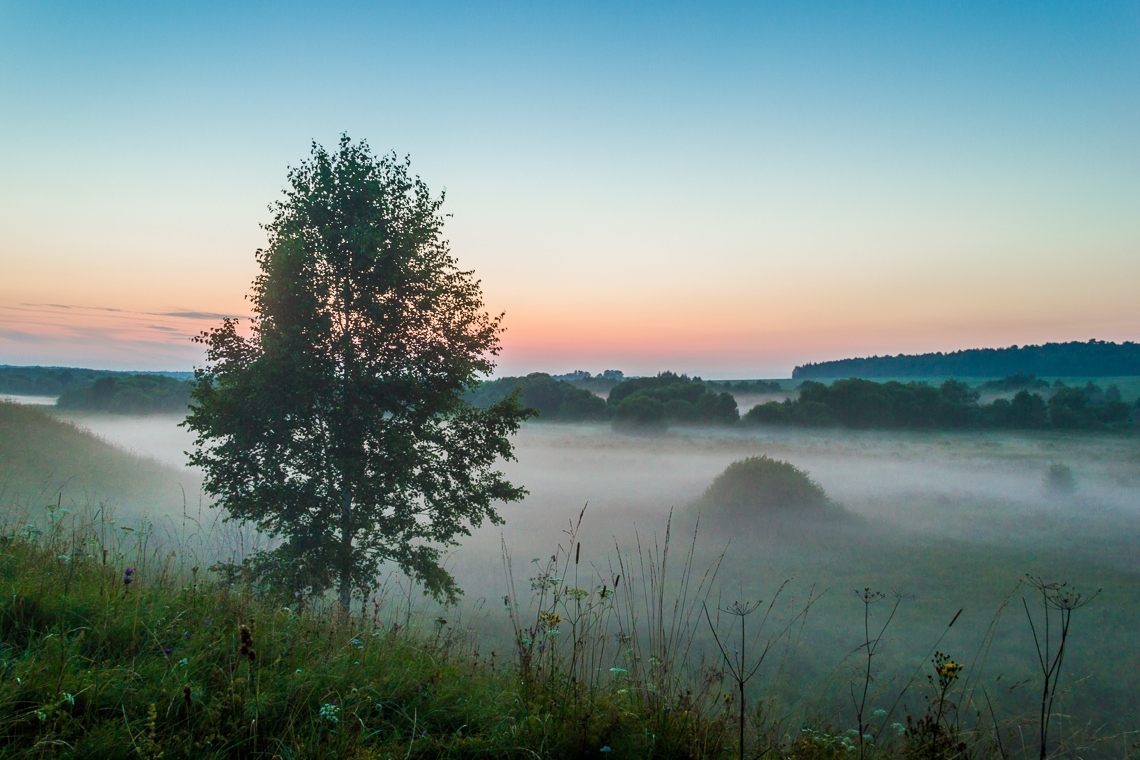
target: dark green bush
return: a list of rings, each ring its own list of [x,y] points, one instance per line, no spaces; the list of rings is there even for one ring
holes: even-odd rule
[[[654,377],[644,377],[627,380],[612,389],[606,402],[619,427],[626,426],[633,420],[640,425],[650,424],[657,425],[659,421],[649,419],[656,414],[656,406],[645,402],[632,402],[636,398],[648,399],[660,405],[664,421],[697,424],[734,424],[739,418],[736,400],[729,392],[712,392],[700,378],[691,378],[670,372],[663,372]]]
[[[1076,492],[1076,482],[1070,467],[1061,463],[1053,463],[1047,469],[1045,475],[1045,487],[1048,492],[1058,495],[1068,495]]]
[[[483,383],[466,396],[466,400],[478,407],[485,407],[502,400],[516,390],[520,391],[521,401],[524,407],[537,411],[539,419],[546,421],[584,421],[605,419],[607,415],[606,402],[588,390],[577,387],[566,381],[556,379],[545,373],[532,373],[524,377],[507,377]]]
[[[715,478],[698,502],[698,506],[707,514],[726,517],[735,521],[758,519],[770,516],[789,516],[837,518],[847,514],[843,508],[830,499],[822,487],[804,471],[787,462],[761,455],[734,462]]]

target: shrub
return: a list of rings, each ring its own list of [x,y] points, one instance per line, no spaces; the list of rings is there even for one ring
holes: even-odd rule
[[[1070,467],[1061,463],[1053,463],[1047,469],[1045,475],[1045,486],[1047,491],[1057,495],[1070,495],[1076,491],[1076,482]]]
[[[736,520],[762,518],[769,516],[792,516],[836,518],[847,514],[845,509],[830,499],[822,487],[804,471],[787,462],[761,455],[734,462],[718,475],[699,500],[698,505],[709,512]]]

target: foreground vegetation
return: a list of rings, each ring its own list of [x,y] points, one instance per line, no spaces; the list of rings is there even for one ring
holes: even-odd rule
[[[604,757],[722,757],[725,718],[700,711],[696,696],[634,682],[623,668],[601,669],[587,676],[586,659],[563,658],[553,645],[560,625],[568,638],[585,634],[586,617],[614,609],[612,588],[566,594],[549,572],[535,579],[544,605],[532,621],[517,607],[518,652],[480,652],[463,620],[430,619],[377,593],[351,614],[329,614],[321,604],[289,606],[207,572],[189,547],[158,546],[154,536],[120,531],[101,514],[82,520],[66,510],[49,508],[45,527],[9,525],[0,541],[0,756],[133,758],[216,757]]]
[[[763,608],[739,602],[707,612],[715,571],[702,574],[683,556],[678,591],[666,582],[668,545],[617,558],[612,576],[598,586],[578,579],[579,546],[573,532],[548,562],[535,566],[526,594],[503,598],[514,634],[510,649],[486,651],[456,610],[418,611],[386,585],[349,614],[333,613],[320,602],[294,606],[228,580],[222,566],[204,570],[197,538],[173,546],[144,531],[124,531],[100,512],[85,517],[50,507],[45,519],[10,522],[0,538],[0,757],[196,758],[293,757],[366,758],[408,757],[878,758],[1037,757],[1036,721],[978,712],[984,690],[975,674],[977,659],[964,664],[932,647],[929,663],[911,678],[914,712],[884,700],[875,681],[889,617],[872,608],[883,596],[865,591],[872,629],[860,650],[867,660],[851,729],[836,728],[824,714],[800,714],[797,722],[757,695],[750,678],[766,660],[786,660],[813,599],[780,609],[780,592]],[[1082,601],[1057,585],[1029,585],[1060,605],[1078,609]],[[695,636],[710,629],[722,647],[708,659],[696,658]],[[1127,757],[1128,735],[1110,749]],[[1050,747],[1074,746],[1055,731]],[[1045,650],[1048,662],[1059,657],[1055,642]]]
[[[714,727],[698,716],[669,719],[649,712],[643,694],[611,678],[608,686],[579,687],[520,679],[519,670],[472,646],[462,626],[440,619],[433,622],[386,607],[381,598],[353,616],[328,615],[315,608],[282,606],[242,588],[205,580],[205,573],[183,560],[145,551],[142,546],[107,548],[91,533],[8,534],[0,547],[0,754],[10,757],[189,758],[291,757],[299,758],[458,757],[597,757],[612,750],[625,757],[708,757],[710,747],[696,746]]]
[[[558,757],[737,757],[742,724],[748,758],[1036,757],[1040,682],[1025,656],[1029,630],[1017,609],[1007,627],[986,629],[985,616],[1005,598],[1019,573],[1056,571],[1058,561],[1079,583],[1113,585],[1088,611],[1080,610],[1061,681],[1049,756],[1127,757],[1134,738],[1118,727],[1135,725],[1121,676],[1134,670],[1125,633],[1135,621],[1135,582],[1121,585],[1111,557],[1127,557],[1133,523],[1111,521],[1119,546],[1107,551],[1103,523],[1066,527],[1067,542],[1045,553],[1026,531],[1041,531],[1040,521],[1000,524],[997,533],[1021,536],[1026,545],[993,549],[956,540],[879,535],[872,526],[841,520],[801,536],[742,527],[741,511],[779,505],[740,500],[756,493],[796,495],[805,515],[831,509],[830,500],[802,473],[769,459],[730,468],[705,494],[707,530],[741,540],[736,570],[748,579],[742,597],[767,601],[748,618],[744,665],[763,667],[741,688],[729,667],[741,661],[734,596],[720,597],[716,552],[666,566],[660,551],[627,553],[596,569],[571,535],[555,553],[558,561],[533,564],[508,590],[506,606],[479,616],[413,603],[389,585],[354,605],[351,616],[331,615],[324,599],[297,606],[235,581],[224,558],[243,556],[236,539],[204,544],[195,521],[175,538],[136,520],[116,522],[99,509],[38,508],[9,518],[0,538],[0,757]],[[848,607],[851,583],[888,589],[902,577],[919,599],[905,602],[866,666],[861,622]],[[816,580],[842,574],[830,596],[809,607],[774,593],[788,574]],[[945,625],[961,604],[931,596],[965,572],[979,590],[945,638]],[[16,407],[41,422],[14,432],[27,446],[39,446],[31,437],[70,428],[40,410]],[[897,601],[890,595],[871,604],[870,623],[879,631]],[[853,709],[848,690],[872,678],[862,709]],[[965,664],[942,688],[938,666]],[[732,520],[717,528],[716,506],[732,511]],[[78,445],[106,445],[71,428]],[[725,644],[727,659],[714,647],[713,629]],[[987,511],[962,523],[976,531]],[[494,635],[503,618],[511,620],[506,635]],[[244,655],[241,625],[250,631]],[[983,565],[994,577],[974,577]]]

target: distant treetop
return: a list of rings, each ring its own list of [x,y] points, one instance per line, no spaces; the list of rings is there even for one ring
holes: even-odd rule
[[[1003,377],[1021,373],[1039,376],[1096,377],[1140,375],[1140,344],[1132,342],[1117,343],[1092,340],[1085,342],[1051,343],[1018,347],[971,349],[953,352],[843,359],[796,366],[793,372],[793,379],[920,377]]]

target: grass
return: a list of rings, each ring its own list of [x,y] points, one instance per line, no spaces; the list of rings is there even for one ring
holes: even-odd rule
[[[618,552],[601,577],[580,567],[576,525],[546,563],[536,563],[526,590],[503,599],[514,628],[510,647],[486,652],[473,624],[455,612],[412,604],[386,585],[346,617],[321,604],[289,607],[202,569],[197,550],[136,531],[105,533],[97,520],[51,508],[39,528],[24,515],[0,536],[0,757],[199,758],[622,757],[733,758],[741,741],[749,758],[1036,757],[1031,710],[1010,712],[999,682],[983,677],[991,651],[1002,647],[996,622],[970,621],[982,634],[971,651],[949,632],[962,613],[926,637],[931,651],[913,658],[899,653],[894,606],[873,607],[876,594],[864,592],[865,640],[821,683],[804,664],[804,630],[819,596],[785,596],[782,583],[766,605],[714,597],[721,555],[704,566],[694,538],[678,558],[669,534]],[[1056,746],[1088,756],[1128,756],[1129,734],[1103,738],[1096,730],[1074,731],[1070,721]],[[713,653],[701,643],[702,628],[734,637],[733,616],[742,608],[761,610],[746,639]],[[856,736],[846,729],[850,711],[831,707],[848,684],[865,683]],[[759,675],[754,689],[735,683],[725,663]],[[916,659],[918,665],[903,684],[888,677],[888,672]],[[873,552],[866,553],[864,573],[875,575]],[[858,560],[850,548],[836,552],[846,560]],[[1078,619],[1073,630],[1087,633],[1087,619]],[[936,610],[919,610],[927,621],[940,617]],[[851,631],[864,623],[852,615]]]
[[[504,586],[510,633],[497,640],[485,635],[492,618],[414,604],[384,586],[349,618],[331,614],[320,604],[289,608],[206,570],[216,557],[243,550],[232,536],[203,539],[195,522],[176,535],[135,523],[112,524],[97,502],[90,509],[38,508],[10,514],[0,545],[0,757],[736,757],[742,713],[747,758],[1036,757],[1034,701],[1038,687],[1015,581],[1029,571],[1106,591],[1075,617],[1070,653],[1066,655],[1050,756],[1134,757],[1136,652],[1128,643],[1140,613],[1140,587],[1132,554],[1140,526],[1121,515],[1032,516],[980,502],[940,513],[961,523],[889,532],[878,524],[833,525],[807,535],[754,537],[729,554],[668,538],[636,537],[598,567],[580,560],[578,526],[572,526],[550,558]],[[767,623],[749,619],[747,644],[717,652],[709,631],[737,643],[731,609],[762,598]],[[869,608],[867,631],[852,586],[886,590],[887,599]],[[991,436],[892,436],[891,440],[954,445]],[[943,685],[936,670],[936,650],[966,667]],[[734,684],[725,660],[746,669],[766,658],[745,690]],[[832,586],[822,600],[805,584],[782,585],[790,574]],[[895,618],[884,626],[899,578],[908,582]],[[856,717],[848,690],[870,683]],[[1098,441],[1098,461],[1125,444]],[[255,657],[242,654],[242,625],[248,628]],[[914,497],[913,514],[940,514],[920,499]],[[854,443],[882,438],[871,434],[847,437]]]
[[[68,507],[94,502],[115,505],[121,513],[175,514],[181,510],[186,496],[198,494],[198,483],[194,477],[147,458],[136,456],[113,446],[90,432],[58,418],[43,408],[0,401],[0,504],[61,502]]]
[[[584,683],[553,647],[536,651],[529,670],[518,668],[519,658],[481,652],[462,621],[435,620],[391,604],[382,592],[351,616],[332,614],[319,605],[292,609],[209,575],[182,553],[130,534],[105,544],[96,523],[50,513],[46,530],[8,530],[0,543],[0,757],[198,758],[269,757],[602,757],[720,757],[721,720],[704,716],[691,701],[684,711],[660,709],[678,695],[643,688],[610,672]],[[606,594],[585,593],[609,608]]]

